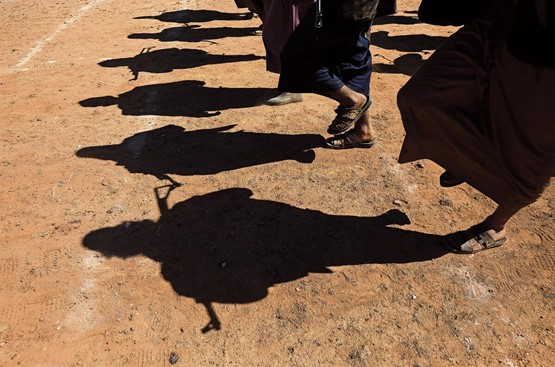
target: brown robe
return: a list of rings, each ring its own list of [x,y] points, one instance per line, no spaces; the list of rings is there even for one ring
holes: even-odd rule
[[[440,47],[398,93],[398,103],[406,133],[399,159],[400,164],[421,159],[431,159],[499,204],[517,208],[521,208],[535,201],[555,174],[555,69],[534,65],[518,60],[508,51],[506,43],[495,38],[496,33],[493,25],[484,21],[474,21],[458,30]]]

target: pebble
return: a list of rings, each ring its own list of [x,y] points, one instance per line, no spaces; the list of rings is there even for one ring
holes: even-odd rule
[[[179,361],[179,355],[177,353],[173,352],[171,352],[169,358],[169,360],[170,364],[174,365],[175,364]]]
[[[451,200],[445,199],[441,199],[440,201],[439,199],[439,204],[442,206],[452,206],[452,204]]]

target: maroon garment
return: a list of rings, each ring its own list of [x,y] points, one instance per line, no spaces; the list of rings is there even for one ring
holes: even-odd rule
[[[272,0],[267,11],[266,17],[264,20],[262,36],[266,52],[266,63],[268,72],[280,73],[281,69],[280,54],[286,42],[299,23],[302,18],[315,1],[313,0]]]

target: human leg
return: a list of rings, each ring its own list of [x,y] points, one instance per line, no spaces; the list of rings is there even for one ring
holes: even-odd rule
[[[372,67],[372,59],[369,51],[370,43],[367,34],[371,23],[367,23],[356,29],[352,29],[350,35],[344,45],[337,64],[338,74],[345,86],[327,95],[339,102],[338,115],[328,129],[328,133],[335,134],[342,134],[326,140],[328,148],[342,149],[360,146],[368,147],[370,142],[374,142],[376,134],[371,124],[371,119],[368,110],[372,101],[370,95],[370,83]],[[353,114],[352,109],[358,110],[360,114],[353,119],[349,119]]]
[[[348,108],[361,108],[365,104],[367,100],[366,96],[351,89],[344,85],[341,88],[335,91],[327,92],[328,96],[336,101],[342,106]]]
[[[454,252],[469,254],[499,246],[506,242],[505,228],[510,219],[523,208],[537,200],[548,185],[551,177],[555,174],[554,166],[555,152],[553,141],[555,129],[550,119],[544,118],[555,113],[555,107],[548,102],[554,88],[555,71],[523,63],[512,56],[505,47],[500,47],[496,54],[496,67],[490,75],[490,81],[488,92],[490,124],[486,130],[491,136],[489,145],[496,147],[502,165],[510,172],[511,182],[516,182],[516,188],[503,195],[498,195],[498,208],[480,223],[465,232],[448,236],[450,246]],[[501,182],[497,186],[505,183]]]
[[[283,1],[270,1],[267,11],[262,35],[266,53],[266,69],[271,72],[279,74],[281,70],[280,54],[285,44],[306,13],[309,9],[311,3],[307,2],[303,3],[299,3],[295,0],[287,0]],[[277,95],[269,99],[266,104],[272,106],[278,106],[291,103],[303,102],[303,94],[277,90]]]
[[[362,117],[368,110],[372,102],[370,97],[354,91],[346,86],[342,86],[339,90],[330,93],[329,97],[335,100],[339,103],[339,107],[335,109],[336,116],[328,128],[327,133],[335,135],[340,134],[352,128]]]
[[[370,42],[364,37],[364,44],[359,42],[361,33],[365,33],[367,26],[346,22],[338,18],[334,14],[332,9],[328,9],[326,21],[320,30],[314,26],[316,8],[313,4],[288,39],[280,54],[281,62],[281,70],[278,89],[282,91],[301,93],[316,93],[337,100],[345,107],[351,107],[355,104],[356,100],[363,101],[362,97],[356,94],[368,95],[371,66],[368,47]],[[367,81],[361,81],[364,76],[356,78],[355,74],[367,73]],[[349,69],[347,65],[354,63],[361,64]],[[359,85],[349,84],[356,81]]]
[[[330,98],[338,102],[337,115],[327,131],[332,134],[341,134],[351,129],[350,133],[341,137],[339,143],[329,142],[329,148],[348,148],[367,145],[369,136],[374,134],[370,121],[368,110],[371,103],[369,92],[370,75],[372,67],[369,49],[369,41],[366,34],[371,24],[359,24],[345,23],[341,19],[327,18],[324,28],[318,30],[314,27],[315,7],[313,6],[301,21],[287,42],[281,53],[281,64],[282,68],[278,88],[283,91],[302,93],[307,92],[316,93]]]
[[[366,36],[366,28],[359,33],[359,39],[355,47],[351,48],[350,59],[340,64],[339,73],[345,85],[336,91],[330,92],[327,96],[339,102],[339,107],[336,111],[337,115],[327,131],[331,134],[340,134],[326,140],[326,145],[333,149],[342,149],[358,147],[372,147],[375,141],[376,134],[371,122],[369,110],[372,100],[370,96],[371,58],[369,50],[369,42]]]
[[[502,231],[509,220],[515,214],[523,208],[520,206],[498,205],[495,211],[484,220],[480,225],[481,227],[495,230],[496,231]]]

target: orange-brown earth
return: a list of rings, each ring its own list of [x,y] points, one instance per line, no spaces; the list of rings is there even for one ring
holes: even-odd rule
[[[516,215],[509,223],[509,242],[501,248],[470,256],[448,254],[439,243],[442,235],[472,225],[492,210],[494,203],[466,184],[446,190],[436,184],[441,168],[428,160],[400,166],[396,161],[404,135],[395,94],[421,64],[456,27],[434,27],[416,21],[417,0],[399,0],[397,15],[377,19],[373,28],[372,118],[380,137],[377,146],[368,150],[331,151],[320,146],[336,105],[322,96],[307,95],[303,103],[274,108],[260,103],[274,93],[278,75],[266,73],[262,38],[251,35],[260,19],[245,19],[231,0],[147,1],[83,0],[1,0],[0,103],[1,118],[0,213],[0,366],[405,366],[550,366],[555,356],[555,251],[554,190],[550,187],[540,200]]]

